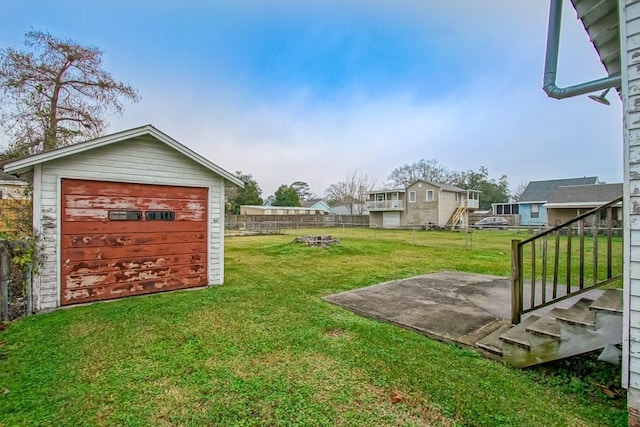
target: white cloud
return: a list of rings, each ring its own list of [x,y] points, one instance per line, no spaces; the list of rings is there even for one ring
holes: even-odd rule
[[[610,94],[613,106],[608,108],[583,98],[561,101],[548,99],[538,87],[511,86],[500,92],[481,86],[463,93],[454,92],[448,97],[428,100],[418,99],[412,93],[401,93],[372,99],[358,93],[343,97],[340,103],[333,101],[320,102],[300,93],[272,102],[251,100],[238,93],[228,92],[216,102],[198,103],[189,95],[171,94],[171,104],[149,101],[156,106],[151,110],[142,105],[130,109],[125,120],[119,120],[116,129],[150,122],[229,171],[241,170],[253,175],[264,190],[263,197],[272,194],[279,185],[299,180],[308,182],[314,192],[321,194],[331,184],[345,177],[349,171],[357,168],[383,182],[394,167],[423,158],[435,158],[450,169],[465,170],[487,166],[493,178],[505,173],[513,187],[522,181],[597,174],[608,182],[621,180],[622,152],[619,102]]]

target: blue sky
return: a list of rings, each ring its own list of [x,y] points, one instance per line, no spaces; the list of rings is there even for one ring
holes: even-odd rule
[[[393,168],[424,158],[434,158],[452,170],[468,170],[486,166],[494,179],[506,173],[512,188],[531,180],[597,175],[605,182],[622,182],[621,102],[613,93],[609,108],[582,97],[561,101],[548,99],[541,89],[548,9],[548,2],[537,0],[451,0],[323,0],[295,1],[291,0],[129,1],[120,0],[46,1],[23,0],[2,5],[0,17],[0,46],[21,46],[24,34],[30,27],[104,49],[104,69],[140,90],[141,103],[127,105],[122,117],[109,117],[111,132],[149,123],[226,169],[253,174],[264,191],[263,197],[273,193],[280,184],[306,180],[317,195],[355,169],[374,177],[381,186]],[[558,83],[562,86],[602,77],[605,73],[569,3],[565,1]]]

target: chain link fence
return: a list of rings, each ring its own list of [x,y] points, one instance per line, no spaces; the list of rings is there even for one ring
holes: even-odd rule
[[[2,321],[7,321],[22,317],[31,314],[32,310],[31,284],[32,270],[30,265],[21,265],[13,260],[15,254],[21,252],[20,244],[13,243],[5,240],[0,240],[0,317]]]
[[[281,234],[284,230],[334,228],[338,227],[342,228],[347,227],[369,227],[369,215],[226,215],[225,220],[225,229],[227,234]]]

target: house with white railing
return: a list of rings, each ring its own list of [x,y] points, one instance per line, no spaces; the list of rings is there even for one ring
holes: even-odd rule
[[[394,228],[411,227],[441,228],[448,227],[466,227],[468,223],[468,212],[479,208],[479,191],[467,190],[448,184],[434,183],[419,179],[404,189],[386,189],[371,191],[368,195],[366,206],[369,211],[370,227]]]

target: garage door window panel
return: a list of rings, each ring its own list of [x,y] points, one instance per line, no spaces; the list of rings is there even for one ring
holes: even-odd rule
[[[140,221],[142,218],[142,211],[110,211],[108,215],[109,220],[116,221]]]
[[[150,221],[175,221],[175,211],[146,211],[145,214],[145,220]]]

